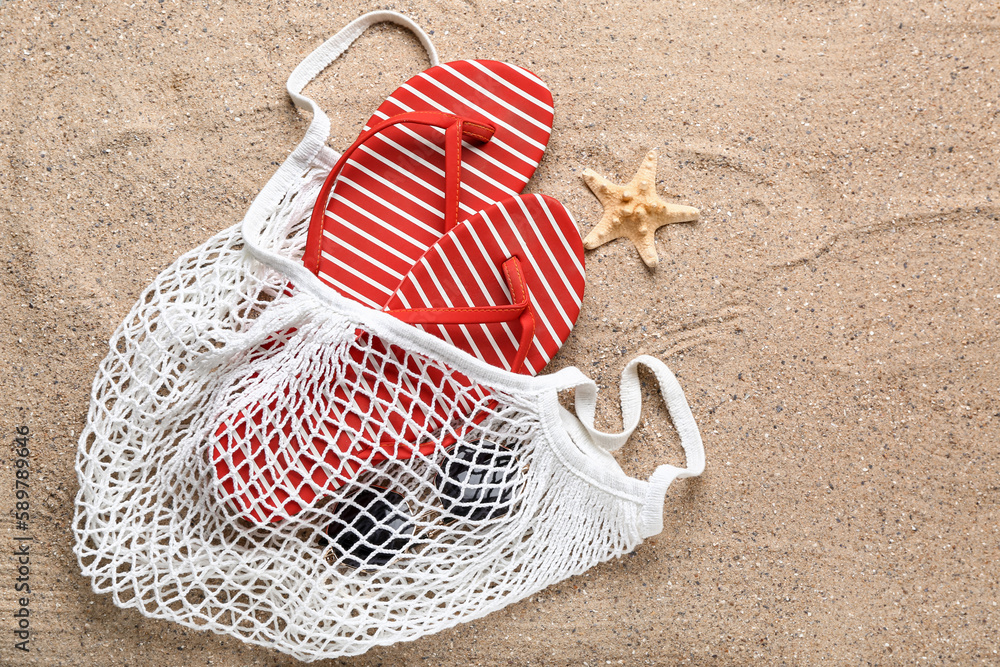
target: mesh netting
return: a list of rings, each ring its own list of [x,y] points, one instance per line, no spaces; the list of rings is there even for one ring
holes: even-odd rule
[[[99,368],[77,466],[81,485],[75,523],[77,556],[96,591],[111,593],[119,606],[277,648],[305,660],[362,653],[373,645],[412,639],[483,615],[634,547],[641,539],[637,526],[641,502],[595,485],[559,455],[542,415],[556,413],[556,390],[510,392],[460,373],[443,361],[417,351],[405,337],[388,335],[293,286],[284,275],[252,258],[236,225],[184,256],[155,279],[111,339],[109,354]],[[271,250],[292,258],[301,255],[308,219],[308,197],[287,195],[256,231]],[[313,190],[325,172],[317,168],[300,175],[288,192]]]

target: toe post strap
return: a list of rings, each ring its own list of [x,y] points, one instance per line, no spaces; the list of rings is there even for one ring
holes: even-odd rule
[[[511,299],[511,303],[498,305],[433,308],[415,308],[387,310],[389,314],[408,324],[457,325],[470,325],[511,322],[518,320],[521,326],[521,333],[518,350],[511,364],[512,371],[519,372],[528,353],[535,331],[535,320],[532,312],[530,294],[520,259],[516,256],[506,259],[501,267]]]

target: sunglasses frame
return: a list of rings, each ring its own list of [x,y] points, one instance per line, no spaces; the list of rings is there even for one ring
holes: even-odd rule
[[[323,529],[321,539],[326,542],[325,551],[334,551],[338,553],[336,560],[353,571],[372,571],[386,566],[399,555],[408,550],[417,530],[417,517],[409,501],[404,494],[392,490],[389,485],[385,486],[373,483],[352,493],[346,498],[334,504],[332,509],[335,516]],[[375,520],[368,509],[378,502],[386,503],[390,495],[397,496],[401,501],[391,505],[393,516],[402,515],[405,505],[405,520],[404,527],[409,527],[408,535],[394,530],[395,536],[391,538],[383,545],[371,545],[371,553],[363,559],[353,553],[360,545],[370,544],[367,537],[380,530],[392,530],[381,526],[383,522]],[[373,524],[372,529],[364,535],[356,531],[360,538],[355,544],[347,548],[338,543],[338,538],[346,533],[352,532],[352,524],[337,520],[337,514],[341,506],[346,503],[350,503],[348,509],[359,507],[355,522],[363,512]],[[356,499],[367,492],[374,495],[373,501],[364,506],[358,505]],[[406,544],[400,548],[392,549],[387,545],[406,537]],[[377,554],[389,555],[383,562],[371,562]],[[331,535],[330,529],[338,524],[342,527]]]
[[[492,461],[499,456],[508,456],[513,462],[513,450],[497,442],[483,438],[479,442],[493,445],[492,449],[464,447],[472,452],[472,461],[467,461],[461,457],[460,452],[463,447],[455,449],[456,456],[448,456],[446,461],[441,467],[441,472],[435,472],[434,483],[438,500],[443,508],[450,516],[445,518],[445,523],[449,524],[462,521],[481,522],[502,517],[509,513],[512,502],[504,502],[503,495],[508,494],[512,495],[517,482],[507,478],[516,476],[519,470],[513,466],[509,466],[510,472],[505,474],[504,484],[488,484],[472,485],[479,488],[488,487],[500,487],[502,490],[495,509],[489,510],[486,517],[474,517],[475,512],[486,504],[479,498],[467,502],[464,497],[457,499],[446,493],[445,489],[449,482],[463,491],[467,488],[460,482],[443,479],[442,473],[456,464],[467,466],[469,474],[480,465],[476,460],[481,453],[492,453]],[[465,516],[455,509],[457,507],[473,505]],[[502,507],[505,511],[496,513]]]
[[[446,505],[443,488],[448,482],[443,480],[443,474],[456,464],[466,466],[470,471],[476,467],[476,459],[481,453],[492,452],[494,460],[497,456],[508,456],[514,461],[514,450],[494,441],[483,438],[477,442],[494,445],[489,449],[465,445],[444,456],[444,460],[434,474],[433,485],[435,493],[429,507],[416,513],[405,494],[392,490],[393,483],[382,476],[333,505],[333,514],[337,514],[341,505],[365,493],[376,493],[375,489],[383,492],[370,504],[385,501],[389,494],[399,497],[401,502],[393,506],[398,511],[404,504],[407,519],[406,525],[412,526],[405,546],[393,551],[384,562],[371,563],[371,555],[363,560],[350,553],[356,546],[345,549],[337,543],[337,537],[350,529],[351,525],[337,520],[336,516],[323,528],[321,540],[325,542],[325,551],[338,554],[333,562],[327,555],[328,562],[340,564],[352,571],[371,572],[386,567],[398,556],[412,550],[418,531],[432,540],[445,529],[430,527],[419,531],[420,516],[431,512],[437,515],[436,522],[448,526],[464,521],[480,523],[507,516],[514,501],[503,502],[503,495],[512,494],[528,466],[510,467],[510,471],[505,477],[498,505],[505,509],[500,514],[491,509],[486,517],[473,518],[457,514],[454,509],[463,500],[450,497]],[[463,447],[472,451],[472,460],[468,461],[454,455]],[[372,547],[372,554],[384,553],[389,554],[391,550],[380,545]],[[330,528],[339,523],[343,527],[332,535]],[[369,535],[377,531],[380,522],[376,522]],[[481,506],[478,502],[468,514],[472,514]],[[464,485],[454,482],[461,489],[465,489]],[[399,535],[388,542],[404,537]]]

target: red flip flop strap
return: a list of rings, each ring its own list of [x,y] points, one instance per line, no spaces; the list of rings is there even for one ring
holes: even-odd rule
[[[445,222],[444,229],[445,233],[451,230],[458,222],[461,170],[461,149],[463,122],[459,120],[448,127],[445,133],[445,158],[446,162],[445,175],[446,180],[445,187]]]
[[[461,160],[462,138],[472,138],[487,143],[492,137],[495,131],[493,126],[485,124],[463,117],[457,117],[457,121],[446,129],[445,143],[446,149],[445,157],[446,163],[445,211],[445,234],[457,224],[460,207]]]
[[[520,262],[516,256],[505,261],[502,267],[505,277],[505,281],[511,293],[513,303],[508,305],[462,307],[397,309],[385,311],[407,324],[451,324],[463,325],[508,322],[520,317],[529,304],[529,295]]]
[[[536,323],[533,312],[530,308],[526,308],[522,313],[519,319],[522,327],[522,331],[517,352],[514,359],[511,364],[511,372],[518,373],[522,372],[524,363],[533,341]]]
[[[457,222],[459,186],[459,175],[461,163],[461,143],[463,138],[485,142],[491,139],[495,131],[493,125],[474,119],[435,111],[416,111],[395,115],[363,132],[343,154],[328,175],[318,195],[311,217],[303,263],[310,271],[317,272],[319,265],[323,221],[326,211],[327,202],[337,177],[351,156],[359,147],[373,136],[389,127],[403,123],[427,125],[446,129],[445,149],[446,171],[446,201],[454,203],[454,211],[450,205],[446,207],[446,232]]]
[[[522,331],[517,352],[511,366],[512,372],[519,372],[527,355],[534,337],[536,322],[530,307],[530,295],[519,258],[515,256],[504,261],[502,268],[513,303],[508,305],[470,307],[398,309],[386,311],[398,319],[409,324],[453,324],[464,325],[508,322],[517,318],[521,323]]]

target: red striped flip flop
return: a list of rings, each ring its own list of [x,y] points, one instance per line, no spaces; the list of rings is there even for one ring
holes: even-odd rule
[[[578,229],[569,211],[553,198],[540,195],[524,195],[499,202],[454,227],[426,252],[399,285],[383,310],[402,320],[421,328],[492,365],[514,372],[534,375],[547,364],[569,336],[580,311],[585,284],[583,247]],[[334,403],[347,407],[335,419],[360,426],[363,443],[376,443],[377,455],[397,459],[434,452],[434,443],[420,442],[421,436],[460,421],[456,434],[442,443],[447,448],[454,439],[486,417],[494,404],[489,390],[460,373],[445,374],[425,366],[401,349],[372,340],[375,357],[358,354],[345,382],[338,383]],[[456,404],[463,414],[454,414]]]
[[[375,111],[358,140],[344,153],[325,182],[313,211],[303,263],[339,293],[376,309],[382,308],[411,267],[441,236],[459,222],[500,200],[519,195],[539,164],[551,132],[553,113],[551,93],[537,76],[521,68],[497,61],[471,60],[443,64],[424,71],[403,84]]]
[[[485,362],[515,373],[536,374],[565,343],[580,312],[585,284],[583,247],[579,231],[569,211],[553,198],[540,195],[524,195],[499,202],[451,229],[417,261],[407,276],[400,282],[384,310],[401,320],[424,329]],[[327,462],[346,460],[338,454],[350,452],[372,463],[432,453],[437,446],[449,447],[460,435],[489,415],[494,403],[489,390],[460,373],[445,374],[395,346],[387,346],[378,339],[362,333],[352,357],[353,364],[335,382],[329,428],[346,423],[360,438],[339,441],[334,452],[327,451]],[[426,435],[447,427],[455,430],[439,444],[429,440]],[[335,489],[354,472],[330,481]]]

